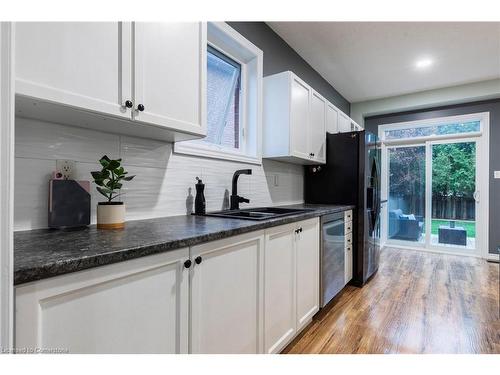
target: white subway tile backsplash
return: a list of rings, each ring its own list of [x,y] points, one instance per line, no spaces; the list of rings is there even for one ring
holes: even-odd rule
[[[120,136],[120,156],[127,165],[128,165],[163,168],[166,168],[168,163],[169,158],[172,152],[172,145],[169,143],[146,139],[124,136]]]
[[[86,162],[93,162],[99,160],[100,157],[106,154],[111,158],[115,158],[119,157],[119,136],[103,132],[51,123],[42,121],[23,118],[16,118],[16,138],[15,151],[16,157],[20,157],[42,159],[65,159]]]
[[[201,177],[206,185],[205,194],[209,211],[227,208],[232,176],[235,170],[249,168],[253,171],[252,175],[243,175],[239,177],[238,190],[239,194],[251,200],[250,204],[242,204],[241,207],[249,207],[298,203],[303,202],[303,167],[296,165],[266,160],[260,166],[172,153],[172,144],[153,140],[117,135],[46,122],[16,118],[16,158],[15,225],[16,231],[47,227],[47,208],[48,180],[55,167],[55,159],[68,159],[76,161],[76,178],[84,180],[92,180],[90,171],[101,169],[97,161],[104,153],[112,157],[122,157],[125,168],[137,178],[124,184],[122,200],[127,204],[127,220],[131,220],[187,214],[188,209],[193,209],[195,177]],[[92,206],[92,224],[96,219],[96,204],[104,199],[91,184]],[[279,174],[279,186],[274,186],[274,176]]]
[[[55,161],[20,158],[15,158],[15,184],[14,203],[15,207],[14,216],[14,229],[19,230],[41,228],[47,227],[48,221],[48,186],[51,173],[55,168]]]

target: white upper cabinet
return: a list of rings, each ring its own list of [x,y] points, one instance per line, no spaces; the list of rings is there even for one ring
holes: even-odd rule
[[[66,105],[121,117],[130,117],[130,110],[126,111],[125,100],[132,100],[131,91],[130,24],[117,22],[16,22],[15,48],[16,93]]]
[[[310,114],[311,88],[297,77],[291,77],[291,92],[290,115],[290,150],[291,155],[306,159],[310,159],[310,133],[309,124]]]
[[[341,132],[359,131],[364,129],[359,125],[347,115],[332,104],[328,102],[326,112],[326,131],[333,134]]]
[[[247,354],[262,353],[263,303],[263,261],[264,251],[263,232],[255,232],[191,247],[191,298],[190,319],[191,323],[190,336],[190,353],[195,353],[213,354],[217,353],[228,354],[232,353]]]
[[[360,131],[364,129],[357,123],[355,121],[351,119],[351,131]]]
[[[21,116],[114,132],[171,141],[199,138],[206,135],[205,113],[206,59],[207,40],[205,23],[167,23],[89,22],[16,23],[16,113]]]
[[[338,125],[339,132],[350,132],[351,130],[351,120],[347,115],[342,112],[339,112]]]
[[[311,111],[310,134],[309,145],[310,143],[311,156],[314,161],[323,163],[326,162],[326,100],[321,95],[314,91],[313,90],[311,97]]]
[[[332,104],[328,102],[327,104],[326,115],[326,132],[334,134],[339,132],[338,121],[340,110]]]
[[[206,36],[206,28],[204,24],[184,22],[180,23],[168,22],[138,22],[134,24],[135,98],[135,105],[134,118],[139,121],[172,128],[194,133],[205,133],[205,104]]]
[[[326,101],[305,82],[290,71],[286,71],[264,78],[264,102],[263,125],[263,157],[275,159],[300,164],[316,164],[325,163],[326,124]]]

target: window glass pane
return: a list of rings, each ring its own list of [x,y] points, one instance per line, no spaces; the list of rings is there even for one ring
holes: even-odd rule
[[[471,122],[457,123],[439,124],[402,129],[385,130],[385,140],[396,139],[400,139],[420,137],[436,135],[459,134],[463,133],[480,132],[480,121],[469,121]]]
[[[207,55],[207,137],[202,141],[204,142],[234,149],[238,149],[240,144],[239,107],[240,105],[240,81],[241,69],[239,64],[221,53],[209,47]]]
[[[476,232],[476,202],[474,196],[476,189],[476,142],[462,142],[458,143],[432,144],[432,223],[431,244],[441,246],[476,248],[475,236]]]
[[[389,173],[388,190],[388,230],[387,237],[390,239],[420,243],[425,243],[425,163],[426,159],[425,152],[425,146],[416,146],[404,147],[388,148]]]

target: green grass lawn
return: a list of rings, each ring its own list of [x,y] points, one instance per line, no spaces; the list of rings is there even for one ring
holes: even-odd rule
[[[467,237],[474,238],[475,238],[475,234],[476,230],[474,221],[455,221],[455,226],[459,226],[464,228],[465,229],[467,233]],[[438,231],[439,225],[444,225],[448,226],[449,224],[449,220],[444,220],[432,219],[431,230],[431,234],[438,235]]]

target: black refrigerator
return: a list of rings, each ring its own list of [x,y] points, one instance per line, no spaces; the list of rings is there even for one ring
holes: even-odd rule
[[[378,269],[380,253],[380,213],[381,209],[380,192],[380,147],[377,136],[369,132],[362,131],[332,134],[327,133],[326,150],[326,164],[321,166],[311,166],[305,167],[305,182],[304,191],[306,203],[355,205],[353,224],[353,285],[363,286]]]

